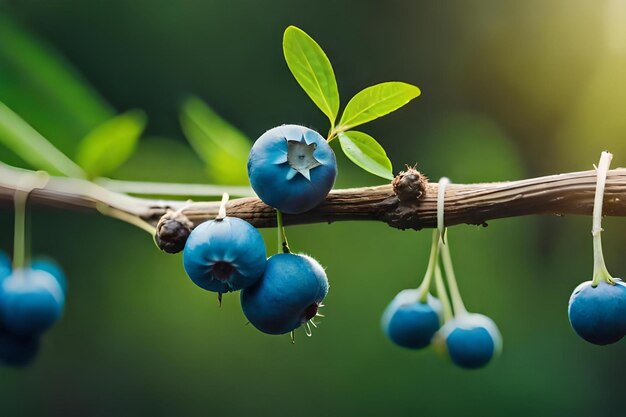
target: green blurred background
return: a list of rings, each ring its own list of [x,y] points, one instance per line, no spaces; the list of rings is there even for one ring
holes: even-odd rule
[[[328,123],[297,85],[282,58],[281,36],[290,23],[303,28],[321,44],[333,62],[343,103],[360,89],[381,81],[400,80],[419,85],[423,95],[405,108],[364,128],[385,146],[396,170],[413,163],[433,179],[445,174],[457,183],[515,179],[590,168],[605,148],[615,153],[613,166],[624,165],[626,153],[626,5],[625,1],[396,1],[215,1],[111,0],[107,2],[0,0],[0,99],[71,157],[80,138],[114,113],[142,108],[150,119],[136,154],[113,175],[120,179],[218,183],[188,144],[178,122],[182,100],[195,94],[252,139],[279,123],[300,123],[326,132]],[[566,307],[571,290],[592,273],[590,217],[532,217],[492,221],[487,228],[457,226],[449,234],[461,287],[468,308],[492,316],[505,338],[503,356],[485,369],[468,373],[441,360],[433,351],[413,352],[394,347],[383,335],[378,325],[383,308],[399,290],[417,285],[426,267],[430,233],[394,230],[383,224],[359,222],[289,227],[291,247],[315,256],[326,266],[331,285],[321,326],[310,339],[299,330],[295,346],[288,337],[267,336],[246,325],[236,295],[226,295],[220,309],[214,295],[198,290],[184,274],[180,255],[169,256],[159,252],[144,232],[103,216],[38,207],[33,209],[33,251],[54,257],[66,268],[70,283],[65,317],[45,338],[38,360],[26,370],[0,369],[0,412],[5,416],[58,415],[213,415],[217,416],[476,415],[484,416],[623,415],[625,341],[605,348],[585,344],[568,326]],[[605,219],[605,254],[610,269],[616,277],[626,271],[626,220]],[[361,171],[340,155],[338,187],[373,185],[382,181]],[[0,248],[11,251],[12,209],[0,206]],[[0,148],[3,162],[24,164],[5,148]],[[263,231],[269,248],[275,248],[274,232]]]

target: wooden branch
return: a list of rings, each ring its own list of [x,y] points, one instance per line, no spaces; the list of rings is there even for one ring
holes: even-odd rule
[[[481,225],[492,219],[531,215],[591,215],[596,181],[595,171],[583,171],[516,181],[476,184],[452,184],[447,187],[445,201],[445,222],[447,226],[465,223]],[[422,197],[402,201],[396,196],[391,185],[337,190],[331,192],[324,203],[310,211],[299,215],[284,215],[285,223],[290,225],[355,220],[382,221],[395,228],[418,229],[436,227],[436,208],[437,184],[426,184]],[[105,206],[117,211],[143,220],[155,226],[163,215],[169,211],[180,210],[194,225],[216,216],[220,202],[198,202],[188,203],[177,200],[161,200],[133,197],[112,191],[88,181],[59,177],[51,177],[46,187],[32,191],[31,198],[34,203],[72,209],[101,209]],[[258,228],[275,226],[275,211],[256,198],[243,198],[230,201],[227,206],[228,215],[243,218]],[[610,170],[607,179],[604,202],[604,214],[611,216],[626,216],[626,168]],[[11,201],[26,171],[0,164],[0,200]]]

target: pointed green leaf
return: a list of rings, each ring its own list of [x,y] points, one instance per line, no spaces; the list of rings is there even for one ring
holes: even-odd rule
[[[365,133],[357,131],[340,132],[338,137],[343,151],[348,158],[358,166],[367,171],[373,174],[390,180],[394,178],[392,171],[392,165],[381,145],[372,137]]]
[[[413,99],[420,95],[420,91],[418,87],[402,82],[385,82],[367,88],[358,93],[350,100],[345,109],[339,124],[336,129],[338,131],[346,131],[364,123],[368,122],[392,112],[403,106]]]
[[[90,178],[112,174],[120,166],[131,156],[146,125],[146,116],[142,111],[132,110],[113,118],[96,127],[80,142],[77,150],[76,159],[79,164],[87,173]]]
[[[247,169],[247,162],[251,144],[250,139],[236,128],[224,120],[205,103],[197,98],[190,98],[183,105],[180,117],[181,126],[186,137],[196,152],[205,162],[209,176],[215,184],[248,184]]]
[[[78,71],[57,51],[43,39],[37,37],[17,23],[5,13],[0,13],[0,99],[15,112],[22,115],[36,130],[63,152],[69,155],[75,154],[77,141],[92,129],[115,115],[113,110]]]
[[[84,173],[80,167],[55,147],[18,115],[0,101],[0,141],[17,155],[34,168],[44,170],[53,175],[62,175],[74,177],[84,177]]]
[[[295,26],[290,26],[284,31],[283,44],[283,51],[287,65],[299,84],[313,101],[329,119],[334,127],[339,108],[339,94],[333,69],[329,60],[319,44],[303,31]]]

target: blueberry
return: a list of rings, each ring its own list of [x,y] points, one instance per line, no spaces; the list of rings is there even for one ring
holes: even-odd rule
[[[453,363],[460,367],[467,369],[475,369],[484,367],[496,356],[500,353],[502,346],[502,341],[500,333],[495,323],[489,318],[481,314],[466,313],[456,317],[445,324],[435,336],[435,343],[448,354]]]
[[[11,265],[11,261],[5,252],[1,251],[0,252],[0,282],[11,274],[12,267]]]
[[[53,325],[61,316],[64,304],[64,296],[63,291],[55,277],[45,271],[26,268],[16,270],[1,283],[0,304],[0,316],[5,326],[11,333],[24,336],[32,336],[42,333]]]
[[[592,287],[592,281],[588,281],[581,284],[574,290],[569,300],[568,315],[572,327],[579,336],[588,342],[599,345],[604,345],[618,342],[626,333],[626,284],[620,280],[612,279],[616,281],[614,286],[602,280],[596,287]]]
[[[436,298],[429,294],[426,302],[422,303],[419,299],[420,289],[407,289],[399,292],[386,309],[383,315],[382,322],[383,329],[387,336],[396,344],[403,347],[413,349],[420,349],[429,345],[434,334],[440,328],[442,320],[442,307],[440,301]]]
[[[16,367],[22,367],[31,363],[36,356],[40,345],[39,338],[35,336],[20,336],[12,333],[2,326],[0,326],[0,362],[6,365]]]
[[[59,264],[51,258],[44,257],[34,258],[31,264],[31,269],[36,270],[41,270],[49,273],[54,276],[57,281],[61,287],[64,294],[67,292],[67,281],[66,276],[63,270]]]
[[[298,254],[277,254],[268,259],[265,272],[260,280],[254,285],[244,289],[241,293],[241,302],[244,314],[251,324],[264,333],[273,334],[282,334],[287,333],[297,328],[315,316],[321,303],[328,291],[329,286],[325,271],[319,263],[309,256]]]
[[[266,263],[266,249],[261,233],[246,221],[233,217],[226,217],[220,220],[211,220],[198,225],[190,234],[185,245],[183,256],[183,260],[185,271],[195,284],[206,290],[221,293],[238,290],[254,284],[264,272]]]
[[[258,138],[251,150],[248,162],[248,174],[252,188],[263,202],[285,213],[296,214],[308,211],[322,202],[333,187],[337,172],[335,155],[325,139],[318,133],[305,127],[296,125],[282,125],[268,131]]]

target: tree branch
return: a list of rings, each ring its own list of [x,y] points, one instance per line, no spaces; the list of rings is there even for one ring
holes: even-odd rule
[[[445,222],[447,226],[465,223],[481,225],[492,219],[531,215],[590,215],[592,211],[596,179],[595,171],[583,171],[508,182],[473,184],[451,184],[447,186],[445,201]],[[401,201],[395,194],[392,185],[335,190],[330,193],[325,202],[309,212],[298,215],[285,215],[284,220],[287,225],[354,220],[382,221],[395,228],[417,230],[436,226],[437,184],[426,184],[422,197]],[[180,210],[194,225],[217,216],[220,202],[186,202],[178,200],[163,200],[132,197],[84,180],[60,177],[51,177],[46,187],[32,191],[31,198],[34,203],[72,209],[97,210],[109,214],[100,207],[105,206],[124,215],[118,218],[133,216],[155,226],[161,217],[169,211]],[[243,218],[256,227],[272,227],[276,225],[275,211],[256,198],[241,198],[230,201],[227,206],[228,215]],[[626,216],[626,168],[610,170],[607,179],[604,201],[604,214],[611,216]],[[0,200],[11,201],[23,175],[31,172],[0,164]]]

